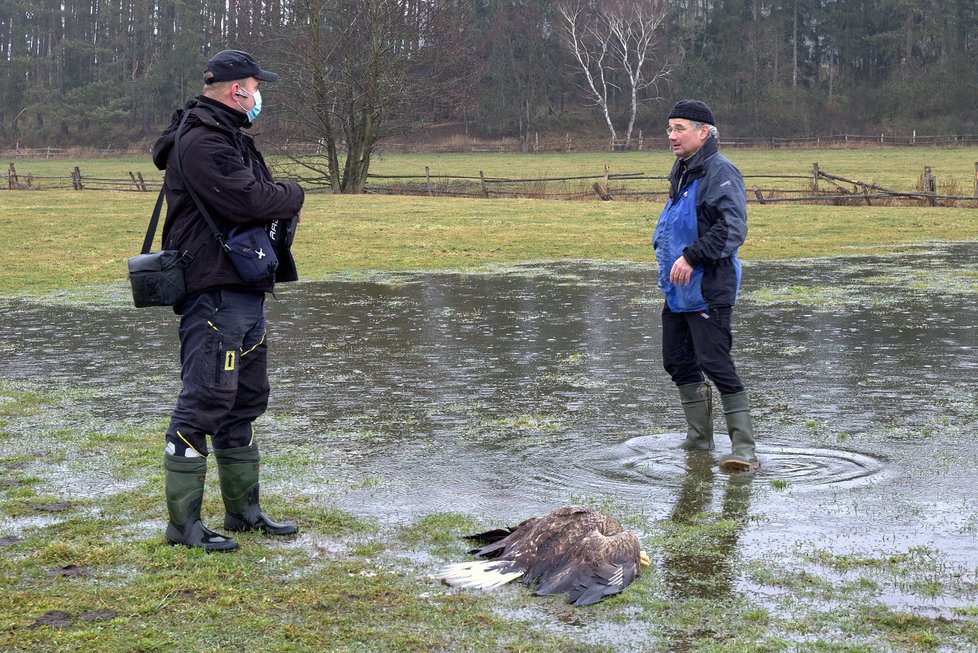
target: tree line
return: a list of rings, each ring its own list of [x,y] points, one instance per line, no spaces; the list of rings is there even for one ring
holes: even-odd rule
[[[174,109],[201,91],[203,63],[221,48],[247,49],[284,78],[269,90],[260,128],[274,138],[308,138],[334,147],[328,167],[334,185],[343,185],[342,154],[351,155],[349,140],[358,138],[351,164],[368,163],[371,146],[383,135],[437,122],[464,122],[469,134],[518,136],[527,143],[534,132],[586,131],[627,138],[634,129],[659,130],[673,101],[686,97],[702,98],[713,107],[722,132],[740,136],[789,136],[866,132],[974,133],[978,127],[978,3],[973,0],[709,0],[473,0],[201,0],[5,0],[0,6],[0,145],[124,147],[149,141],[167,124]]]

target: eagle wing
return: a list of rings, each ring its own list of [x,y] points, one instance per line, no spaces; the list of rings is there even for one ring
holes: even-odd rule
[[[476,556],[493,561],[492,568],[500,573],[522,575],[522,582],[528,585],[536,584],[535,595],[549,595],[567,593],[570,602],[576,605],[589,605],[620,592],[636,578],[640,571],[640,545],[636,536],[623,530],[618,521],[588,506],[564,506],[543,517],[529,519],[513,529],[499,529],[471,537],[485,541],[493,540],[488,545],[473,551]]]

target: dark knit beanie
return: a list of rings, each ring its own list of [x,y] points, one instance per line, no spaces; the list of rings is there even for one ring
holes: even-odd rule
[[[669,119],[678,118],[688,119],[693,121],[715,126],[715,120],[712,112],[709,106],[700,101],[694,100],[682,100],[674,106],[669,116]]]

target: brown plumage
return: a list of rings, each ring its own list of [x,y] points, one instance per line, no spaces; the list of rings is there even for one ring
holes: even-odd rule
[[[619,593],[639,575],[641,566],[648,564],[648,558],[635,535],[624,530],[618,521],[588,506],[572,505],[559,508],[545,516],[528,519],[514,528],[498,529],[467,537],[487,545],[470,552],[484,560],[450,565],[434,575],[449,585],[477,588],[494,588],[520,577],[527,586],[536,585],[534,593],[538,595],[567,594],[569,602],[579,606],[593,604],[608,596]]]

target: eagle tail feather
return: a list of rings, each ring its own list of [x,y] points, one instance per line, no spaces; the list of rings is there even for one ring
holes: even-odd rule
[[[494,589],[523,576],[524,571],[513,567],[509,561],[481,560],[454,564],[444,567],[432,576],[448,585],[458,587],[470,589]]]

